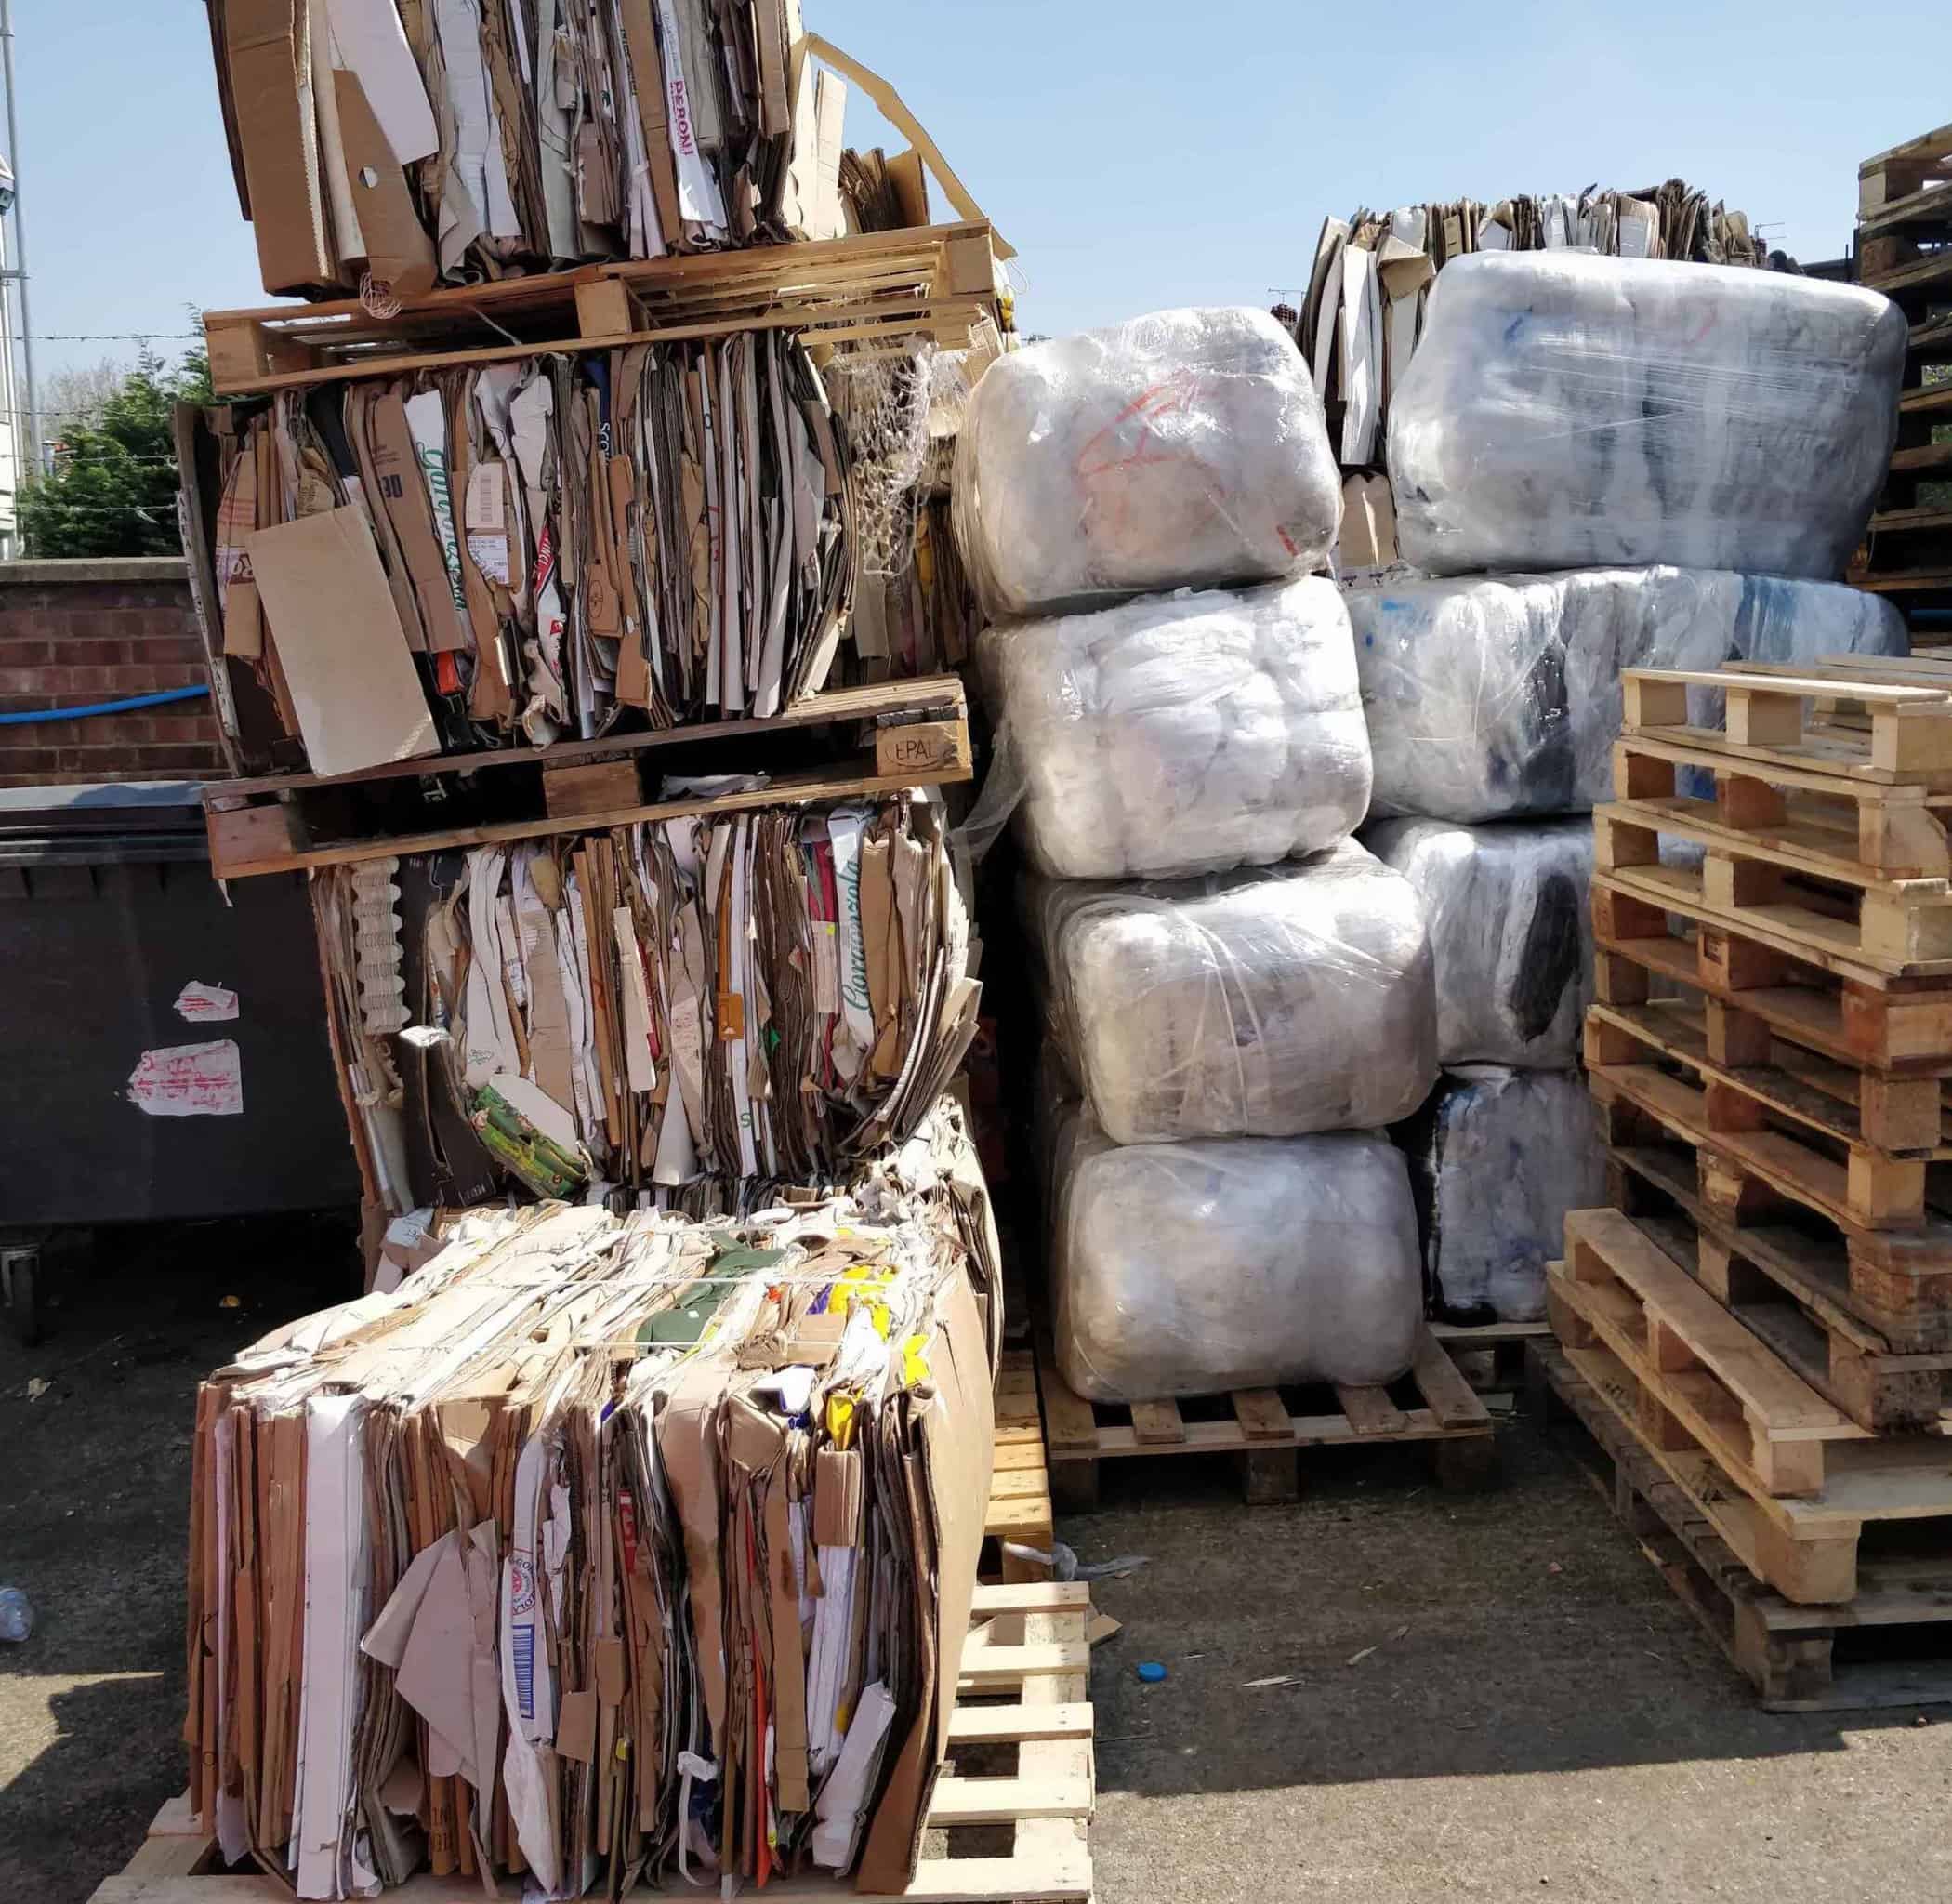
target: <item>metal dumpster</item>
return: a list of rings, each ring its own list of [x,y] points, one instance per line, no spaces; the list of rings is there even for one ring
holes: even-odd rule
[[[360,1188],[328,1047],[310,907],[300,875],[239,881],[227,900],[208,872],[197,786],[178,782],[0,789],[0,1046],[7,1059],[0,1098],[0,1226],[14,1238],[56,1226],[252,1214],[357,1204]]]

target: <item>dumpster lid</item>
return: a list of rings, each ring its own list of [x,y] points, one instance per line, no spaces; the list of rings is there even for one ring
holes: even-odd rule
[[[197,859],[207,855],[199,781],[141,781],[0,788],[0,865],[109,863],[128,859]]]

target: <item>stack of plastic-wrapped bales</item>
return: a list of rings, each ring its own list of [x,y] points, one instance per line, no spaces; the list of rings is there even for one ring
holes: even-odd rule
[[[1602,1163],[1576,1058],[1590,971],[1590,824],[1581,816],[1609,797],[1623,667],[1714,668],[1733,659],[1789,663],[1840,652],[1905,653],[1903,622],[1885,601],[1832,583],[1862,532],[1890,452],[1906,327],[1895,309],[1876,294],[1774,272],[1557,253],[1459,258],[1433,287],[1426,333],[1391,408],[1389,461],[1402,555],[1419,574],[1347,591],[1375,769],[1368,847],[1422,895],[1435,965],[1442,1085],[1400,1135],[1413,1155],[1436,1308],[1458,1320],[1541,1315],[1544,1263],[1557,1253],[1564,1210],[1603,1200]]]
[[[1371,763],[1347,607],[1319,569],[1336,536],[1340,499],[1318,398],[1294,346],[1270,317],[1232,309],[1171,311],[1006,356],[977,385],[959,443],[955,496],[959,540],[991,627],[977,653],[1026,860],[1025,909],[1048,1011],[1050,1198],[1057,1355],[1064,1376],[1085,1396],[1127,1401],[1289,1381],[1387,1382],[1408,1366],[1421,1314],[1415,1209],[1404,1157],[1381,1131],[1421,1104],[1438,1075],[1431,952],[1416,892],[1349,837],[1369,807]]]

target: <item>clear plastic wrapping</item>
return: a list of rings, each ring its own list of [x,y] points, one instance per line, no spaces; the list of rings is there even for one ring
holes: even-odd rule
[[[1905,316],[1879,294],[1791,274],[1691,263],[1614,258],[1566,252],[1466,256],[1446,266],[1431,290],[1425,331],[1391,405],[1387,445],[1403,555],[1415,566],[1438,573],[1664,563],[1809,577],[1836,576],[1862,534],[1892,451],[1906,337]]]
[[[1561,1256],[1565,1214],[1606,1201],[1604,1148],[1584,1074],[1472,1066],[1448,1072],[1421,1114],[1395,1132],[1409,1155],[1433,1312],[1452,1321],[1533,1320],[1545,1314],[1545,1264]]]
[[[1051,1035],[1063,1046],[1100,1126],[1117,1144],[1164,1143],[1196,1137],[1279,1136],[1378,1127],[1409,1115],[1436,1078],[1436,1017],[1431,959],[1420,906],[1410,884],[1349,840],[1329,853],[1298,865],[1191,882],[1125,886],[1033,880],[1031,902],[1051,994]]]
[[[1115,1146],[1080,1112],[1059,1138],[1052,1265],[1057,1361],[1069,1385],[1089,1399],[1133,1401],[1314,1380],[1358,1385],[1389,1382],[1409,1367],[1421,1317],[1416,1214],[1403,1155],[1381,1137],[1351,1131],[1299,1138]]]
[[[1243,306],[1164,311],[1110,328],[1029,346],[992,364],[976,387],[958,443],[954,509],[966,565],[990,620],[1101,605],[1137,593],[1282,579],[1321,567],[1337,536],[1341,492],[1315,387],[1293,341],[1270,314]]]
[[[1313,576],[1253,589],[1146,597],[1089,614],[1009,623],[989,630],[978,647],[983,681],[1022,786],[1015,824],[1031,860],[1043,872],[1066,879],[1173,878],[1326,850],[1349,834],[1367,811],[1371,764],[1347,610],[1334,584]]]
[[[1592,823],[1573,819],[1471,826],[1424,818],[1384,821],[1366,829],[1362,842],[1414,886],[1422,903],[1433,957],[1440,1062],[1444,1064],[1500,1064],[1521,1068],[1564,1069],[1577,1063],[1585,1005],[1590,997],[1592,953],[1589,896],[1592,858]]]
[[[1586,570],[1558,575],[1395,579],[1346,591],[1374,762],[1373,814],[1422,814],[1466,822],[1588,810],[1611,796],[1611,749],[1622,717],[1619,670],[1632,666],[1713,668],[1734,658],[1792,663],[1840,653],[1903,654],[1908,650],[1904,622],[1888,600],[1846,587],[1714,571],[1657,568]],[[1708,718],[1709,692],[1696,690],[1697,718]]]

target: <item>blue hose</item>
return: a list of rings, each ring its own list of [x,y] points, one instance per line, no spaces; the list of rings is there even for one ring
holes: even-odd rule
[[[26,724],[120,713],[205,696],[210,693],[207,685],[195,685],[114,701],[90,705],[0,713],[0,725]]]

